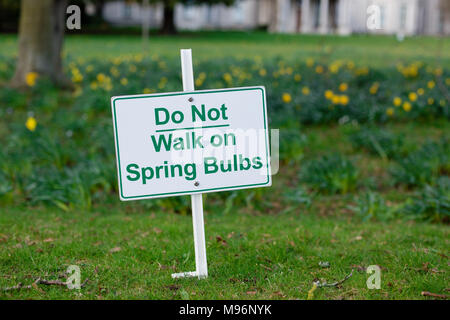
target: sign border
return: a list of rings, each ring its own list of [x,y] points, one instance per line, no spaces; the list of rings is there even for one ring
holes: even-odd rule
[[[201,90],[166,93],[135,95],[115,96],[111,97],[114,134],[116,154],[116,159],[119,184],[119,194],[122,201],[138,200],[185,195],[200,193],[227,191],[250,188],[258,186],[271,186],[271,174],[269,150],[267,114],[265,86],[256,86],[254,87],[246,87],[221,89]],[[248,91],[251,90],[261,90],[263,103],[263,112],[265,136],[266,150],[267,181],[263,183],[223,187],[176,192],[125,197],[123,194],[121,174],[119,142],[118,141],[118,135],[116,111],[116,100],[122,100],[170,96],[185,95],[190,95],[223,92]]]

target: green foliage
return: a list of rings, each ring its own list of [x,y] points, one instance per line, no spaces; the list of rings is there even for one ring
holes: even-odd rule
[[[305,164],[302,170],[300,179],[305,182],[310,184],[312,188],[329,194],[338,193],[345,194],[354,191],[357,185],[358,171],[351,161],[339,154],[334,154],[330,155],[326,155],[318,159],[312,160]]]
[[[408,200],[402,212],[409,218],[434,222],[450,222],[450,178],[446,177],[441,177],[434,186],[427,185],[418,193],[416,197]]]
[[[87,209],[102,205],[108,198],[117,201],[117,188],[113,134],[109,102],[112,95],[181,91],[178,50],[182,43],[191,43],[195,53],[195,89],[223,88],[264,84],[267,90],[269,127],[280,129],[280,175],[274,177],[274,185],[287,174],[296,176],[299,167],[304,165],[301,176],[313,189],[325,194],[346,193],[354,191],[357,185],[376,190],[383,187],[395,188],[399,185],[415,186],[430,183],[449,172],[448,148],[430,146],[425,151],[408,153],[411,145],[417,145],[419,133],[413,132],[424,123],[432,130],[430,123],[441,121],[443,136],[448,130],[448,105],[439,88],[448,85],[449,69],[417,62],[395,67],[384,63],[372,64],[373,57],[364,61],[358,56],[338,55],[321,45],[323,38],[280,35],[229,33],[194,33],[174,38],[151,37],[156,50],[146,55],[141,52],[141,43],[128,37],[68,37],[65,71],[75,84],[74,92],[60,92],[43,78],[38,77],[36,83],[25,93],[4,86],[0,87],[0,135],[2,146],[0,153],[0,204],[51,204],[67,210]],[[316,198],[311,199],[298,183],[303,181],[289,177],[287,191],[280,191],[279,187],[209,194],[208,201],[230,213],[240,206],[249,210],[276,211],[282,206],[314,205]],[[15,40],[8,36],[1,39],[0,82],[5,82],[12,77],[15,66]],[[189,197],[175,197],[141,202],[135,205],[152,210],[158,208],[182,214],[190,213]],[[349,161],[341,156],[326,157],[315,161],[306,161],[323,154],[325,150],[343,153],[359,153],[358,169]],[[336,129],[355,125],[362,129],[350,134],[353,150],[346,143],[346,139],[336,136]],[[360,43],[370,44],[364,39],[350,37],[348,41],[343,38],[326,38],[330,41],[360,48]],[[394,134],[388,130],[375,128],[381,124],[385,127],[398,125],[405,128],[403,134]],[[392,104],[395,97],[411,104],[411,111]],[[30,116],[36,119],[37,127],[32,132],[23,125]],[[367,159],[361,149],[391,160]],[[293,39],[301,39],[303,51],[292,51]],[[381,46],[391,39],[374,37],[369,43]],[[392,177],[387,175],[385,166],[392,162]],[[409,100],[410,93],[417,93],[417,99]],[[361,183],[356,183],[356,177],[361,177]],[[424,128],[422,136],[429,135]],[[436,77],[439,73],[439,86]]]
[[[311,206],[313,198],[303,187],[299,187],[295,189],[287,189],[283,194],[283,198],[285,202],[289,205],[304,205],[308,207]]]
[[[389,159],[401,157],[406,154],[403,137],[399,135],[396,135],[382,128],[370,127],[361,127],[361,128],[350,133],[349,138],[355,150],[363,149],[370,153],[370,154],[377,155],[383,158],[389,158]]]
[[[370,191],[361,195],[355,199],[355,205],[348,206],[352,212],[356,214],[364,221],[374,220],[379,221],[386,221],[391,219],[395,217],[399,207],[388,206],[382,196],[376,193]]]
[[[422,186],[426,184],[433,184],[440,175],[450,172],[449,158],[450,156],[450,149],[449,140],[445,137],[437,142],[427,142],[418,150],[411,153],[403,158],[397,159],[396,163],[391,167],[390,172],[396,184],[403,184],[410,187]]]
[[[279,148],[280,160],[284,161],[288,163],[298,163],[304,156],[305,148],[307,140],[306,135],[301,133],[300,129],[295,129],[288,128],[284,129],[281,129],[279,138],[280,142]]]

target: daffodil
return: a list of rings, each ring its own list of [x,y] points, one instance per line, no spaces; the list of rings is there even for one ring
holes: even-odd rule
[[[282,98],[283,102],[286,103],[290,103],[292,100],[292,98],[290,94],[288,93],[283,93]]]
[[[296,74],[294,77],[294,79],[296,82],[300,82],[302,78],[300,74]]]
[[[431,80],[429,82],[428,80],[427,86],[429,89],[433,89],[435,86],[435,82]]]
[[[404,105],[402,106],[404,111],[409,112],[412,108],[412,106],[410,102],[406,101],[402,104]]]
[[[25,125],[28,130],[33,132],[34,131],[35,131],[37,125],[37,121],[36,120],[34,117],[28,117],[26,121]]]
[[[347,105],[349,101],[349,97],[346,95],[340,95],[339,98],[339,103],[343,105]]]
[[[28,72],[25,79],[27,85],[30,87],[33,87],[36,83],[36,81],[39,75],[35,72]]]
[[[386,109],[386,114],[389,116],[393,116],[395,111],[394,108],[390,107]]]
[[[304,95],[308,95],[310,94],[310,90],[309,88],[305,86],[305,87],[302,88],[302,94]]]
[[[96,77],[96,78],[98,82],[102,82],[105,81],[106,76],[102,73],[99,73]]]
[[[408,97],[411,102],[415,102],[416,101],[418,97],[416,93],[414,92],[410,92],[408,96]]]
[[[223,79],[227,82],[231,82],[232,80],[232,75],[231,77],[230,73],[226,73],[223,75]]]
[[[348,88],[348,84],[346,83],[342,83],[339,85],[339,89],[341,92],[345,92]]]
[[[370,94],[374,95],[378,92],[379,84],[378,82],[375,82],[370,88],[369,90]]]
[[[334,104],[338,104],[340,103],[340,99],[338,95],[333,95],[331,99],[332,103]]]
[[[401,105],[402,101],[403,100],[399,97],[395,97],[393,100],[393,102],[394,106],[399,107]]]
[[[331,90],[326,90],[324,94],[325,98],[328,99],[332,99],[333,95],[333,91]]]

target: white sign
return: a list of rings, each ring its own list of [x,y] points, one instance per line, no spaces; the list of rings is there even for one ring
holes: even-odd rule
[[[271,182],[265,87],[245,87],[240,88],[168,93],[147,95],[120,96],[111,98],[114,129],[120,197],[123,201],[151,198],[269,186]]]

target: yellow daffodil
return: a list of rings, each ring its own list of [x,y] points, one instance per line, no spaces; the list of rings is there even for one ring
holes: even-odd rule
[[[26,122],[25,125],[28,130],[33,132],[34,131],[35,131],[37,124],[37,122],[35,118],[33,117],[28,117]]]
[[[288,93],[283,93],[282,98],[283,102],[286,103],[290,103],[292,100],[292,98],[290,94]]]
[[[124,86],[126,86],[128,83],[128,79],[126,78],[122,78],[120,81],[120,83]]]
[[[326,90],[324,94],[325,98],[328,99],[332,99],[333,95],[334,95],[332,90]]]
[[[102,73],[99,73],[96,78],[98,82],[102,82],[105,81],[106,76]]]
[[[369,90],[370,94],[374,95],[378,92],[379,84],[378,82],[375,82],[370,88]]]
[[[433,105],[434,103],[434,99],[432,98],[428,98],[427,101],[428,105]]]
[[[390,107],[386,109],[386,114],[389,116],[393,116],[395,111],[394,108]]]
[[[427,86],[429,89],[433,89],[435,86],[435,82],[431,80],[429,82],[428,80]]]
[[[36,80],[38,77],[38,73],[34,72],[28,72],[25,79],[27,85],[30,87],[32,87],[36,84]]]
[[[418,97],[416,93],[414,92],[410,92],[408,96],[408,97],[411,102],[415,102],[416,101]]]
[[[409,112],[412,108],[412,106],[410,102],[406,101],[403,104],[403,110],[407,112]]]
[[[197,78],[195,81],[195,85],[199,87],[202,86],[203,82],[204,81],[200,78]]]
[[[300,82],[302,78],[300,74],[296,74],[294,77],[294,79],[296,82]]]
[[[417,91],[417,94],[421,96],[422,95],[426,92],[425,91],[423,88],[419,88]]]
[[[347,105],[349,101],[349,97],[346,95],[340,95],[339,98],[339,103],[343,105]]]
[[[305,95],[309,95],[310,93],[310,89],[307,87],[303,87],[302,90],[302,94]]]
[[[334,104],[338,104],[340,103],[340,99],[338,95],[333,95],[331,99],[332,103]]]
[[[223,76],[223,78],[226,82],[230,82],[232,81],[232,77],[229,73],[225,73]]]
[[[94,81],[92,83],[91,81],[90,87],[92,90],[96,90],[98,87],[98,83]]]
[[[399,97],[395,97],[393,100],[393,102],[394,106],[399,107],[401,105],[402,101],[403,100]]]
[[[315,71],[317,74],[321,74],[325,71],[324,70],[323,66],[319,66],[321,65],[317,66],[315,69]]]
[[[345,92],[348,88],[348,84],[346,83],[342,83],[339,85],[339,89],[341,92]]]
[[[267,73],[266,69],[262,68],[259,70],[259,75],[263,77],[267,75]]]

